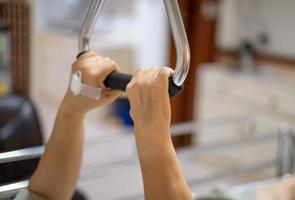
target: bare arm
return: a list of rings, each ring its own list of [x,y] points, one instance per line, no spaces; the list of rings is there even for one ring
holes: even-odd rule
[[[57,115],[52,135],[46,147],[46,150],[39,164],[37,169],[32,178],[29,185],[29,189],[36,193],[49,199],[59,199],[69,199],[73,192],[74,191],[79,173],[82,154],[82,150],[84,135],[83,118],[85,117],[81,114],[74,114],[67,105],[61,105],[61,106]]]
[[[87,112],[92,109],[115,100],[121,93],[117,91],[109,91],[104,89],[101,100],[93,100],[89,98],[81,96],[74,96],[68,90],[60,106],[52,133],[44,154],[41,159],[36,170],[31,179],[29,185],[30,190],[50,200],[67,200],[71,198],[75,189],[79,175],[81,164],[83,149],[84,131],[83,120]],[[83,55],[73,64],[73,72],[81,71],[83,82],[90,85],[96,86],[102,83],[106,76],[112,72],[118,70],[118,66],[112,61],[106,58],[99,57],[94,53],[90,52]]]
[[[160,199],[179,200],[192,200],[192,195],[182,174],[172,142],[169,129],[171,116],[170,103],[168,92],[168,78],[171,72],[171,71],[166,68],[153,68],[151,69],[142,69],[136,72],[127,89],[127,94],[131,104],[131,112],[130,112],[135,124],[135,130],[137,149],[141,166],[144,185],[145,199],[148,200]]]

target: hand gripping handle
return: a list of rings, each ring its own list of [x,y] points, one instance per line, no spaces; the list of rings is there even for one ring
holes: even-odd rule
[[[169,78],[169,93],[170,97],[175,96],[181,92],[184,86],[184,82],[187,76],[189,70],[190,60],[190,51],[186,33],[177,0],[164,0],[165,5],[168,17],[173,35],[177,53],[177,61],[175,71]],[[103,6],[105,0],[92,0],[87,14],[84,20],[81,31],[80,35],[79,44],[79,56],[85,52],[89,51],[89,39],[92,32],[95,24]],[[125,91],[128,84],[132,78],[132,75],[114,72],[106,78],[104,83],[106,87],[118,90]]]
[[[118,90],[125,91],[128,84],[131,81],[132,77],[131,75],[122,73],[114,72],[108,76],[104,82],[104,83],[106,87]],[[171,97],[175,96],[181,92],[183,88],[182,86],[178,86],[174,84],[172,76],[170,76],[169,79],[169,93],[170,97]]]

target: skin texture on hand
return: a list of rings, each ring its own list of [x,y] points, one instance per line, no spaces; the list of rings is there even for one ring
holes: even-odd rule
[[[68,90],[61,104],[57,115],[52,133],[43,155],[34,174],[31,179],[29,185],[29,189],[35,193],[47,199],[54,200],[67,200],[71,198],[76,187],[76,185],[80,172],[83,151],[84,131],[83,121],[86,113],[90,110],[99,106],[111,103],[114,100],[121,95],[121,92],[115,91],[110,91],[105,88],[103,90],[101,99],[97,100],[82,96],[73,96],[72,92]],[[99,57],[93,51],[82,55],[73,65],[72,72],[81,71],[82,73],[82,81],[86,84],[94,86],[101,85],[107,75],[114,71],[120,70],[114,62],[107,58]]]
[[[169,126],[170,122],[171,114],[170,101],[168,93],[168,78],[172,70],[167,68],[156,67],[158,68],[143,69],[137,70],[133,76],[131,81],[127,87],[126,93],[129,99],[131,105],[131,109],[130,113],[135,123],[147,127],[155,127],[161,125],[161,127],[164,125]]]
[[[128,84],[126,92],[130,102],[131,108],[130,114],[134,122],[135,135],[136,139],[137,150],[140,162],[143,180],[145,197],[146,200],[167,200],[192,200],[192,195],[182,174],[172,142],[169,129],[171,117],[170,99],[168,92],[168,78],[172,70],[168,68],[157,67],[159,68],[141,69],[136,71],[130,83]]]

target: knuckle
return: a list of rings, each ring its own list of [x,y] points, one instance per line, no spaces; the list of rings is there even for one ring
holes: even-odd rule
[[[140,88],[144,86],[145,84],[146,86],[146,84],[144,80],[139,80],[135,82],[134,85],[135,88]]]
[[[165,68],[161,67],[159,69],[159,76],[162,77],[167,77],[168,75],[167,70]]]
[[[104,67],[109,70],[115,70],[116,68],[115,64],[113,62],[109,61],[105,61],[104,63]]]
[[[115,62],[113,60],[112,62],[114,65],[114,69],[115,71],[119,71],[120,69],[119,65]]]
[[[130,90],[136,90],[134,89],[138,88],[138,82],[136,81],[131,84],[133,85],[130,85]]]
[[[118,70],[117,69],[117,65],[113,62],[111,62],[110,65],[110,69],[112,69],[112,71]]]
[[[169,75],[168,71],[167,71],[163,68],[162,70],[161,68],[156,79],[156,82],[160,84],[162,84],[166,82],[168,82]]]
[[[134,84],[133,83],[129,83],[126,88],[126,92],[127,94],[131,92],[133,90],[134,86]]]
[[[173,69],[169,67],[163,67],[167,72],[169,74],[174,73],[174,69]]]

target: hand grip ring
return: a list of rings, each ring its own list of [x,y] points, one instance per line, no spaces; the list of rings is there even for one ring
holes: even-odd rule
[[[170,97],[175,96],[181,92],[183,88],[185,80],[187,76],[189,70],[190,62],[190,50],[188,41],[184,25],[179,7],[177,0],[164,0],[165,5],[170,25],[172,32],[175,45],[177,53],[177,61],[175,71],[169,79],[169,93]],[[89,51],[89,39],[96,23],[98,17],[101,12],[105,0],[92,0],[90,5],[86,16],[83,23],[79,38],[79,52],[78,56],[88,51]],[[104,83],[108,88],[115,89],[125,91],[127,86],[130,81],[132,77],[132,75],[115,72],[108,76]]]

